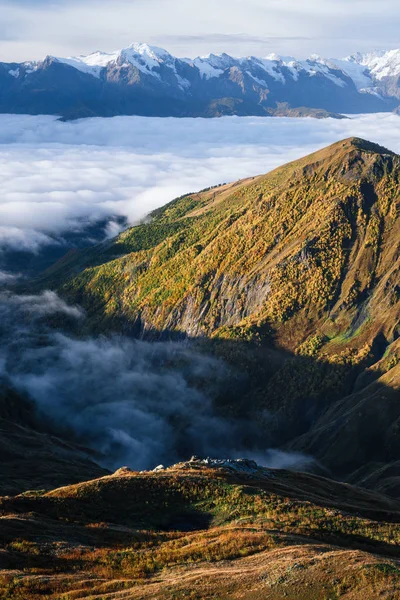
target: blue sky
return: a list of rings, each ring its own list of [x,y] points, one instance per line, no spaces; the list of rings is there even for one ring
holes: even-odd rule
[[[0,60],[23,60],[31,58],[41,58],[47,54],[64,56],[89,52],[100,49],[109,51],[126,46],[135,41],[142,41],[161,46],[180,56],[188,56],[225,51],[234,55],[264,55],[274,52],[304,57],[312,53],[340,57],[359,50],[364,51],[375,48],[392,48],[400,46],[400,13],[397,0],[257,0],[34,0],[0,0]]]

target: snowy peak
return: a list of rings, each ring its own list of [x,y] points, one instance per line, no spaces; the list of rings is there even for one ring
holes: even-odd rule
[[[96,77],[100,77],[101,71],[111,63],[117,61],[120,52],[110,53],[105,53],[98,51],[86,56],[82,56],[63,58],[56,57],[58,61],[73,67],[82,72],[92,75]]]
[[[172,58],[172,56],[169,52],[164,49],[155,46],[151,46],[145,43],[133,43],[127,48],[134,53],[151,59],[158,62],[162,62],[167,58]]]
[[[387,77],[395,77],[400,75],[400,49],[393,49],[395,50],[381,51],[363,54],[358,53],[346,58],[345,60],[359,65],[366,68],[375,79],[381,80]]]
[[[286,57],[272,54],[264,58],[251,57],[241,58],[234,58],[225,53],[217,55],[211,54],[193,59],[177,59],[164,49],[144,43],[134,43],[124,49],[109,53],[95,52],[87,56],[81,56],[55,59],[61,62],[93,76],[99,78],[103,70],[111,65],[126,66],[133,66],[145,74],[160,78],[160,69],[164,67],[169,69],[175,74],[181,87],[186,87],[190,85],[187,80],[183,80],[178,74],[177,65],[188,65],[196,70],[201,79],[208,80],[221,77],[225,71],[233,67],[244,68],[253,80],[263,86],[268,86],[264,77],[270,78],[284,85],[287,78],[297,81],[301,74],[311,77],[320,74],[327,77],[337,85],[343,87],[347,83],[331,70],[337,71],[338,67],[333,65],[317,56],[313,56],[307,61],[298,61],[292,57]]]
[[[235,58],[225,53],[219,54],[212,54],[191,59],[176,58],[163,48],[142,43],[134,43],[126,48],[109,53],[98,51],[86,56],[60,57],[47,57],[100,79],[103,71],[113,65],[121,67],[133,67],[145,74],[160,79],[162,69],[169,69],[175,76],[180,87],[189,87],[190,83],[180,75],[189,65],[203,81],[221,77],[225,72],[234,67],[244,70],[253,80],[267,87],[269,78],[284,85],[289,80],[298,81],[301,76],[315,77],[322,76],[329,79],[339,87],[348,85],[350,79],[359,91],[373,91],[377,86],[377,82],[392,77],[400,77],[400,50],[378,51],[367,53],[357,53],[341,59],[326,59],[316,54],[312,55],[307,60],[298,60],[291,56],[281,56],[273,53],[261,58],[252,56]],[[25,63],[9,70],[10,76],[19,77],[18,67],[35,70],[38,63]]]
[[[60,62],[69,65],[81,71],[96,77],[100,77],[102,70],[113,64],[121,66],[132,66],[147,74],[159,76],[155,70],[162,65],[173,67],[176,59],[165,50],[160,48],[143,43],[134,43],[127,48],[108,53],[98,51],[86,56],[82,56],[63,58],[56,58]]]
[[[330,63],[334,65],[348,75],[353,81],[358,91],[371,93],[380,96],[388,96],[387,91],[383,83],[385,80],[396,79],[400,76],[400,50],[396,49],[387,51],[376,51],[368,53],[357,53],[349,56],[343,59],[330,59]]]
[[[177,58],[164,49],[144,43],[134,43],[124,49],[111,52],[96,51],[88,55],[72,56],[66,58],[49,56],[43,61],[36,63],[0,63],[0,84],[3,100],[0,110],[13,113],[17,102],[18,109],[34,114],[44,110],[52,114],[61,114],[67,118],[81,118],[92,115],[136,114],[150,116],[216,116],[233,115],[282,116],[311,115],[320,118],[345,113],[377,112],[396,110],[400,101],[400,50],[356,55],[341,59],[327,59],[315,54],[304,60],[273,54],[263,57],[250,56],[239,58],[223,53],[191,58]],[[40,99],[37,94],[38,85],[43,92]]]
[[[278,81],[285,83],[288,78],[297,81],[301,75],[311,77],[318,76],[322,76],[327,78],[338,86],[343,87],[348,84],[347,75],[343,70],[339,69],[339,74],[337,66],[324,59],[317,55],[312,55],[309,59],[302,61],[290,56],[280,56],[276,54],[271,54],[261,59],[253,57],[245,59],[254,64],[257,63],[272,77]]]
[[[121,59],[144,71],[150,72],[162,65],[170,66],[174,64],[176,59],[165,50],[154,46],[150,46],[144,43],[134,43],[127,48],[120,51],[119,56]]]
[[[124,49],[108,53],[98,51],[89,55],[55,59],[100,79],[103,70],[113,65],[137,68],[142,73],[160,79],[162,69],[169,69],[177,80],[177,84],[181,89],[190,87],[190,82],[179,74],[182,68],[189,66],[205,81],[221,77],[228,70],[234,67],[244,70],[254,82],[264,87],[268,87],[268,78],[284,85],[289,80],[298,81],[301,76],[314,77],[325,77],[339,87],[345,87],[352,81],[359,91],[376,92],[377,82],[389,77],[398,77],[400,73],[400,50],[379,51],[364,54],[358,53],[342,59],[327,59],[315,54],[304,60],[298,60],[291,56],[282,56],[272,53],[263,58],[253,57],[234,58],[225,53],[219,54],[211,54],[193,59],[182,59],[176,58],[163,48],[142,43],[134,43]],[[16,73],[16,69],[11,70]]]

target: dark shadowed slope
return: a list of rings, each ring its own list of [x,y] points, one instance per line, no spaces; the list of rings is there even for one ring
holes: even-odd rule
[[[96,464],[96,454],[87,449],[80,447],[71,441],[52,435],[51,428],[40,419],[36,413],[32,404],[11,390],[0,388],[0,495],[11,495],[23,492],[30,489],[44,489],[48,490],[61,485],[82,481],[105,474],[107,471]]]

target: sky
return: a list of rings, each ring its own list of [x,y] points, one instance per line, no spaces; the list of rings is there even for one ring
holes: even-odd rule
[[[195,192],[206,187],[268,172],[274,168],[346,137],[360,136],[400,152],[397,115],[385,113],[357,116],[345,120],[329,119],[291,119],[287,118],[227,117],[219,119],[172,119],[133,117],[117,117],[109,119],[88,119],[64,123],[51,116],[0,115],[0,165],[2,192],[0,198],[0,248],[23,248],[35,252],[57,240],[66,232],[79,230],[80,224],[116,216],[126,217],[131,224],[136,223],[154,209],[185,193]]]
[[[400,13],[397,0],[292,0],[96,0],[0,0],[0,61],[19,61],[42,58],[47,55],[62,56],[85,54],[98,50],[110,51],[125,47],[134,42],[145,42],[163,47],[178,56],[194,56],[225,51],[235,56],[252,55],[263,56],[273,52],[303,58],[315,53],[328,57],[342,57],[355,52],[400,47]]]

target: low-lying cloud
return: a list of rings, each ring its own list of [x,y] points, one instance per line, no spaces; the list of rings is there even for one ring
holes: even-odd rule
[[[135,223],[152,210],[180,195],[212,185],[266,172],[288,161],[293,160],[335,141],[353,135],[364,137],[400,152],[400,141],[397,134],[399,117],[389,114],[355,116],[350,120],[335,120],[256,118],[189,119],[126,117],[107,119],[90,119],[65,123],[48,116],[0,115],[0,167],[2,174],[0,201],[0,247],[36,251],[46,245],[52,245],[65,233],[82,229],[100,220],[121,216],[127,217],[130,223]],[[115,228],[110,225],[109,236],[119,232],[114,219]]]
[[[241,375],[233,372],[223,361],[201,353],[189,342],[152,343],[120,337],[77,338],[49,327],[49,317],[58,316],[58,328],[61,316],[80,324],[85,315],[79,307],[68,305],[53,292],[45,292],[37,296],[17,296],[7,292],[0,295],[0,380],[31,399],[42,416],[49,420],[61,435],[73,435],[77,441],[100,452],[104,466],[114,469],[126,464],[133,469],[146,469],[188,458],[193,454],[226,458],[246,457],[256,458],[259,463],[274,467],[309,468],[313,461],[301,455],[268,450],[268,428],[260,426],[260,422],[267,419],[267,415],[254,415],[252,420],[239,420],[224,418],[216,413],[214,401],[222,393],[232,391],[233,397],[244,381]]]

